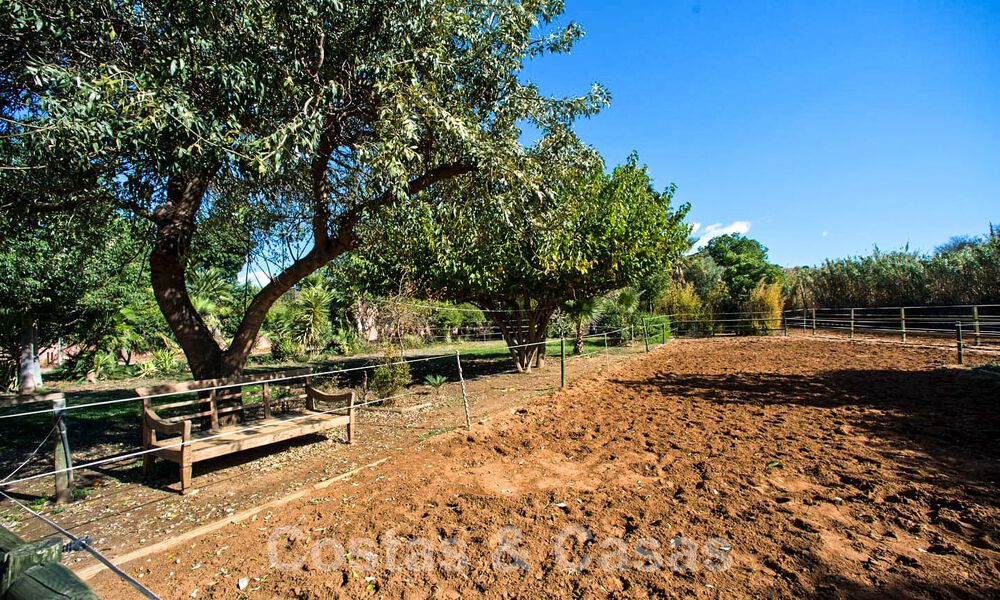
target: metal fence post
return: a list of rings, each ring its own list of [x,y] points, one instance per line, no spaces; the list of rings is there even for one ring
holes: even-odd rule
[[[817,323],[816,310],[814,307],[812,310],[812,335],[816,337],[817,331]]]
[[[649,337],[648,333],[647,320],[643,318],[642,326],[643,324],[643,333],[645,352],[649,353]]]
[[[807,327],[807,323],[808,319],[807,314],[807,309],[804,307],[802,310],[802,326],[803,334],[805,334]]]
[[[560,340],[560,387],[564,388],[566,384],[566,362],[565,341],[565,337],[561,337]]]
[[[960,365],[964,365],[964,351],[963,340],[962,327],[961,322],[956,322],[957,350],[958,356],[958,360]]]
[[[906,338],[906,323],[905,308],[901,306],[900,311],[901,337],[902,343],[906,343],[907,339]]]
[[[978,305],[973,305],[972,309],[973,311],[974,338],[974,342],[976,346],[980,346],[980,325]]]
[[[456,359],[461,386],[466,420],[467,430],[471,430],[471,418],[468,398],[460,357],[460,351],[456,350]]]
[[[662,341],[663,345],[666,345],[667,341],[666,325],[666,321],[661,321],[661,333]]]
[[[849,339],[854,339],[855,333],[855,308],[850,308],[850,330]]]

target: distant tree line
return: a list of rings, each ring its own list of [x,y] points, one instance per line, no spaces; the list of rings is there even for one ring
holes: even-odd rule
[[[980,237],[958,237],[928,255],[908,250],[885,252],[876,249],[871,255],[826,261],[818,267],[789,268],[785,285],[786,305],[788,309],[941,305],[1000,303],[1000,231],[991,226],[988,234]]]

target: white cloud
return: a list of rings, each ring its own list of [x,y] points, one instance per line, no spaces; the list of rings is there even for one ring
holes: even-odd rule
[[[822,237],[828,237],[829,233],[828,231],[823,231],[821,234]]]
[[[701,223],[696,222],[691,224],[691,235],[693,235],[698,232],[701,228]]]
[[[733,233],[744,234],[750,230],[751,223],[748,221],[736,221],[725,226],[720,223],[709,225],[705,227],[703,232],[697,241],[692,247],[688,254],[696,252],[706,245],[712,239],[719,236]],[[701,229],[700,224],[693,224],[697,226],[693,228],[692,233]]]

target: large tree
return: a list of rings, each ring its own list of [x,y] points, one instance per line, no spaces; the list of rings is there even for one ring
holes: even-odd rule
[[[728,234],[713,238],[699,254],[709,257],[722,270],[721,277],[729,294],[720,308],[724,311],[737,312],[749,298],[752,291],[762,282],[770,284],[780,282],[783,277],[783,270],[779,266],[768,261],[767,248],[758,241],[738,234]]]
[[[597,153],[560,141],[547,140],[532,152],[527,161],[546,174],[546,186],[537,188],[505,185],[476,176],[474,185],[444,185],[428,195],[438,199],[413,209],[389,211],[364,231],[372,239],[387,239],[390,231],[402,232],[395,243],[406,248],[402,253],[377,252],[375,244],[368,246],[377,271],[396,281],[405,272],[428,292],[456,302],[468,302],[482,309],[503,334],[517,369],[527,371],[543,362],[547,326],[554,312],[569,300],[583,301],[640,282],[649,274],[678,258],[685,247],[689,228],[683,221],[689,207],[671,208],[674,187],[656,191],[647,172],[635,155],[607,174]],[[393,264],[396,257],[403,257],[403,264]]]
[[[239,374],[271,305],[283,294],[318,268],[357,245],[356,227],[366,211],[421,196],[435,185],[477,170],[501,181],[521,181],[519,127],[526,122],[545,131],[566,130],[576,117],[593,112],[607,101],[597,85],[587,96],[564,99],[546,98],[519,74],[526,59],[569,48],[581,31],[574,25],[557,29],[551,22],[563,9],[559,0],[465,2],[458,0],[359,1],[321,0],[129,0],[67,4],[59,0],[12,0],[0,17],[0,110],[2,114],[2,198],[6,210],[72,210],[97,201],[149,220],[154,227],[149,266],[154,295],[197,379]],[[205,261],[198,247],[199,230],[211,222],[238,227],[250,262],[274,266],[271,278],[249,302],[228,346],[221,343],[193,304],[186,283],[192,257]]]

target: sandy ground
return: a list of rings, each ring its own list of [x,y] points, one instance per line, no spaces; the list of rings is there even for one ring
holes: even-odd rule
[[[126,567],[164,598],[493,597],[852,597],[995,597],[1000,595],[1000,542],[997,482],[1000,471],[1000,380],[949,366],[954,357],[938,350],[790,338],[744,338],[677,342],[577,381],[564,391],[521,400],[520,407],[465,432],[442,434],[392,452],[388,462],[254,518]],[[135,596],[106,572],[91,582],[107,599]]]

